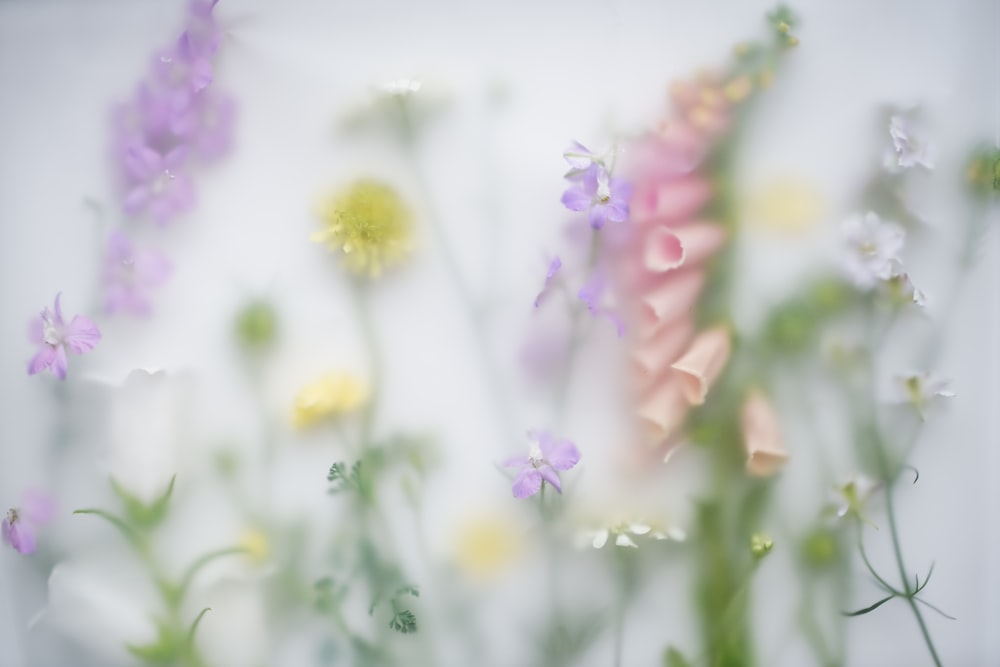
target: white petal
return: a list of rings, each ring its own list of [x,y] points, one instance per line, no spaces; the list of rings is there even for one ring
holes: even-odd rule
[[[595,533],[592,543],[593,548],[598,549],[604,547],[608,540],[609,536],[609,532],[605,529],[606,530],[600,530]]]
[[[636,535],[645,535],[651,531],[651,526],[644,524],[640,524],[632,524],[629,528],[630,532]]]
[[[620,533],[616,538],[615,543],[617,546],[624,547],[638,548],[638,546],[626,533]]]

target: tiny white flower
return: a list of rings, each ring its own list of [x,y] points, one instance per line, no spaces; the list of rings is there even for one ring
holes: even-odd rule
[[[660,540],[670,539],[676,541],[683,541],[686,537],[685,532],[677,528],[660,529],[650,524],[642,522],[633,522],[617,521],[599,529],[582,531],[577,537],[577,546],[591,545],[594,549],[602,549],[613,536],[615,545],[620,547],[633,548],[638,548],[638,544],[633,537],[647,537],[651,539]]]
[[[930,403],[939,398],[953,398],[956,394],[948,388],[950,384],[948,380],[924,371],[898,375],[894,378],[893,391],[891,398],[892,402],[899,404],[910,404],[915,408],[921,420],[925,420],[925,412]]]
[[[859,288],[867,290],[872,288],[878,283],[892,277],[895,267],[900,263],[899,254],[904,246],[905,234],[903,229],[894,223],[882,221],[876,213],[870,212],[863,215],[855,215],[842,222],[842,229],[845,245],[842,266],[848,278]]]
[[[383,82],[375,87],[378,91],[386,95],[400,97],[413,95],[419,92],[423,85],[420,80],[401,78]]]
[[[890,299],[901,304],[906,304],[911,303],[921,308],[925,308],[927,304],[927,297],[924,292],[915,286],[910,277],[909,273],[905,271],[900,263],[894,263],[893,273],[886,282],[886,287],[889,293]]]
[[[862,512],[866,503],[882,484],[862,474],[857,474],[835,487],[833,505],[837,517],[841,518],[850,515],[866,521]]]
[[[885,155],[884,166],[889,172],[897,172],[907,170],[919,166],[929,170],[934,169],[934,163],[930,155],[929,145],[914,130],[914,124],[910,118],[901,114],[895,114],[890,117],[888,130],[892,145]]]

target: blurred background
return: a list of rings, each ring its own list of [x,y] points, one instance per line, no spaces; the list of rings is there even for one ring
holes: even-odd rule
[[[366,361],[348,287],[328,253],[311,242],[319,198],[364,176],[390,182],[415,209],[416,247],[411,259],[381,280],[373,304],[387,380],[379,419],[432,437],[438,463],[425,482],[420,513],[390,511],[400,542],[414,545],[421,530],[430,562],[460,561],[463,529],[481,518],[524,524],[497,462],[526,450],[521,433],[549,421],[552,407],[522,360],[536,317],[531,307],[551,256],[567,245],[562,152],[572,139],[596,148],[651,126],[665,112],[670,81],[726,61],[734,44],[760,34],[768,2],[343,2],[222,0],[215,13],[226,31],[212,82],[232,94],[239,104],[232,150],[225,158],[196,172],[198,206],[165,228],[136,224],[136,237],[161,247],[175,267],[147,319],[101,316],[98,288],[105,233],[119,222],[119,193],[109,165],[110,110],[131,95],[155,51],[177,37],[186,2],[5,0],[0,3],[0,209],[0,502],[13,507],[26,487],[54,490],[61,512],[50,530],[56,554],[85,553],[102,568],[117,568],[115,533],[68,510],[109,503],[108,414],[132,414],[115,396],[133,369],[164,370],[171,376],[167,413],[129,428],[184,442],[160,468],[178,473],[178,512],[187,518],[170,525],[166,557],[184,561],[228,539],[244,539],[246,507],[319,533],[339,520],[323,479],[338,450],[328,432],[302,434],[291,427],[291,405],[300,387],[330,369],[365,373]],[[852,2],[795,2],[800,42],[754,110],[735,170],[744,201],[782,191],[798,203],[790,221],[749,215],[735,315],[748,326],[832,257],[839,221],[848,215],[884,140],[876,115],[883,105],[919,105],[936,151],[937,170],[914,180],[912,205],[930,225],[923,241],[907,251],[913,275],[931,299],[930,316],[941,315],[952,276],[940,258],[959,245],[955,221],[968,213],[959,178],[971,148],[1000,131],[1000,6],[995,2]],[[897,496],[908,559],[918,571],[935,562],[934,601],[959,620],[930,616],[931,629],[946,665],[1000,665],[1000,532],[1000,453],[997,449],[999,238],[989,233],[956,307],[940,368],[959,396],[929,427],[912,459],[921,481]],[[46,576],[8,548],[0,554],[0,665],[103,665],[100,651],[45,620]],[[622,410],[608,398],[620,358],[587,358],[565,424],[584,454],[578,493],[599,505],[608,489],[600,470],[616,457]],[[441,109],[423,130],[419,162],[434,201],[427,201],[388,137],[344,132],[343,120],[369,101],[373,85],[412,77]],[[530,622],[542,577],[529,543],[497,579],[463,588],[480,614],[495,664],[514,664],[524,647],[509,638]],[[232,635],[217,623],[217,664],[313,664],[306,649],[315,627],[268,633],[268,645],[247,647],[239,628],[268,623],[259,594],[228,586],[220,575],[213,614],[234,620]],[[682,559],[668,562],[643,593],[628,634],[629,664],[656,665],[665,644],[695,634]],[[70,358],[70,378],[64,386],[23,373],[32,352],[26,325],[59,291],[64,314],[87,313],[101,326],[103,341],[90,355]],[[779,541],[773,559],[754,581],[761,664],[810,665],[812,657],[787,628],[797,591]],[[848,664],[867,666],[928,664],[906,606],[892,604],[847,625]],[[513,406],[509,431],[498,430],[476,355],[480,349],[450,282],[446,261],[426,222],[430,210],[441,220],[473,293],[490,301],[488,349]],[[784,522],[807,520],[794,511],[801,498],[821,498],[816,452],[796,447],[794,425],[787,443],[792,457],[777,490]],[[260,299],[273,306],[279,336],[265,365],[251,363],[238,344],[235,323],[241,309]],[[695,464],[683,460],[641,490],[683,528],[699,478]],[[594,564],[569,565],[562,582],[569,599],[610,594],[578,584]],[[236,495],[218,478],[231,460],[240,461]],[[428,567],[415,548],[402,558],[418,574]],[[265,455],[260,433],[272,433],[273,452]],[[585,664],[609,662],[598,647]]]

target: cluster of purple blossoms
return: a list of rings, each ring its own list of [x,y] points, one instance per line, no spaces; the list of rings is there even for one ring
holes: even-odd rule
[[[219,50],[222,32],[214,16],[215,0],[192,0],[187,10],[184,29],[175,43],[154,53],[147,76],[137,85],[132,99],[115,107],[112,116],[111,151],[122,189],[124,213],[131,217],[147,216],[162,227],[192,209],[196,199],[195,185],[188,171],[193,164],[211,162],[225,155],[231,146],[236,106],[234,99],[213,86],[213,61]],[[171,265],[164,255],[153,249],[137,248],[126,234],[119,230],[109,235],[102,278],[105,310],[108,314],[123,313],[142,317],[150,313],[149,292],[163,284],[170,275]]]
[[[220,45],[222,33],[212,13],[218,0],[193,0],[187,11],[185,28],[174,44],[154,53],[148,76],[139,83],[132,99],[114,109],[112,149],[124,189],[123,210],[129,216],[149,215],[157,223],[163,225],[191,209],[195,201],[194,185],[186,170],[194,160],[211,161],[223,155],[229,149],[235,105],[231,97],[210,87],[213,80],[213,59]]]

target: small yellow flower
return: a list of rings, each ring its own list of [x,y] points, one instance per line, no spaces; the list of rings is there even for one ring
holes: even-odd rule
[[[265,562],[269,555],[269,546],[267,537],[263,532],[257,529],[250,529],[243,534],[238,545],[244,549],[248,558],[255,564],[261,564]]]
[[[372,277],[378,276],[384,268],[396,262],[410,250],[412,233],[410,211],[393,188],[382,183],[370,180],[360,180],[342,192],[323,203],[319,212],[325,228],[309,237],[312,241],[324,243],[333,251],[343,253],[344,266],[354,274]]]
[[[455,541],[454,556],[459,567],[473,577],[488,578],[499,573],[517,557],[521,550],[521,537],[511,521],[502,516],[486,515],[464,521],[459,527]]]
[[[791,179],[780,179],[769,182],[749,197],[745,203],[745,216],[748,221],[770,231],[782,233],[790,233],[801,232],[815,226],[822,218],[825,209],[822,196],[818,189],[805,182]]]
[[[314,381],[305,385],[299,392],[294,401],[292,420],[296,427],[308,427],[324,419],[338,416],[356,410],[368,400],[368,389],[354,376],[344,373],[329,373]]]

